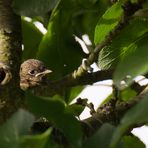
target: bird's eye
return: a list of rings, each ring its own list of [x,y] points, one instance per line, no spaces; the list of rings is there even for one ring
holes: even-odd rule
[[[41,73],[42,72],[46,70],[46,67],[45,66],[41,66],[40,69]]]
[[[29,73],[30,75],[34,75],[38,72],[35,70],[29,70],[28,74]]]

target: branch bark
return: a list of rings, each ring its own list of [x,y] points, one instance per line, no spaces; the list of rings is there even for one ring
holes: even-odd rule
[[[75,78],[73,75],[73,73],[66,76],[59,80],[51,82],[52,81],[48,81],[47,84],[40,86],[35,87],[30,90],[36,95],[51,96],[58,94],[62,95],[62,94],[65,89],[65,88],[72,87],[80,85],[90,85],[96,82],[105,80],[112,79],[113,71],[114,70],[101,70],[103,71],[99,71],[91,73],[86,73]]]
[[[131,100],[126,102],[122,102],[116,103],[116,105],[113,104],[112,100],[105,104],[99,108],[98,108],[97,112],[92,115],[91,117],[84,120],[82,120],[82,126],[86,135],[89,136],[93,134],[96,130],[97,129],[101,127],[104,123],[110,123],[116,126],[117,125],[120,123],[120,119],[123,117],[126,112],[134,106],[147,94],[148,94],[148,85],[139,95],[135,97]],[[135,124],[132,128],[136,127],[136,125]],[[139,124],[138,126],[140,126]]]
[[[11,7],[12,0],[0,0],[0,56],[0,106],[0,124],[6,121],[10,116],[13,113],[23,104],[24,104],[23,96],[23,92],[19,89],[19,70],[21,59],[21,52],[22,54],[21,47],[21,40],[22,42],[21,33],[21,18],[15,14],[14,13]]]

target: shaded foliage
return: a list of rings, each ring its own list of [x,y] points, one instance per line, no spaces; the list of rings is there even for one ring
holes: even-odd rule
[[[126,11],[126,6],[137,6],[143,10],[148,10],[148,2],[144,3],[142,8],[142,4],[137,3],[137,0],[127,3],[129,5],[124,5],[125,1],[124,0],[120,0],[114,3],[107,0],[38,0],[14,0],[12,5],[15,12],[22,17],[22,31],[24,50],[23,49],[22,61],[23,61],[29,58],[36,58],[42,60],[53,72],[49,80],[58,80],[78,69],[81,64],[83,59],[88,57],[89,55],[85,53],[79,43],[76,41],[75,36],[76,36],[82,39],[82,35],[87,35],[92,43],[90,46],[90,53],[93,53],[93,49],[104,41],[108,37],[110,37],[111,31],[115,29],[119,22],[122,18]],[[136,147],[134,148],[144,147],[144,144],[136,137],[132,135],[127,135],[131,126],[139,124],[144,124],[148,122],[148,116],[147,118],[148,109],[146,105],[148,102],[148,97],[147,93],[143,94],[141,102],[125,113],[121,121],[112,121],[113,125],[111,123],[103,123],[100,121],[102,125],[99,129],[96,129],[95,133],[89,137],[86,136],[87,131],[83,126],[82,122],[79,120],[79,116],[86,106],[92,108],[86,101],[85,104],[70,104],[80,93],[85,86],[79,86],[75,87],[64,88],[64,92],[61,96],[57,95],[52,97],[36,96],[26,92],[26,100],[31,111],[34,115],[24,110],[20,110],[13,115],[5,124],[0,127],[0,147],[6,148],[10,147],[19,148],[17,147],[29,148],[33,147],[37,148],[56,147],[54,148],[65,147],[73,147],[77,148],[84,147],[88,148],[91,147],[112,147],[110,148],[117,147]],[[125,27],[120,30],[114,30],[119,33],[110,40],[110,44],[103,47],[97,56],[98,58],[96,62],[98,66],[101,70],[108,70],[112,69],[116,72],[113,73],[113,80],[120,94],[121,100],[116,101],[119,103],[132,101],[137,94],[130,86],[136,76],[146,74],[148,71],[148,49],[147,37],[148,29],[148,18],[144,17],[147,15],[139,12],[128,17],[128,22]],[[46,131],[42,133],[32,134],[30,130],[33,124],[34,116],[44,117],[49,121],[50,125]],[[34,23],[38,21],[43,25],[48,32],[44,34],[38,29]],[[104,102],[101,107],[106,107],[103,104],[112,100],[112,98],[117,99],[117,95],[113,93]],[[126,86],[121,88],[121,80],[125,80]],[[31,21],[27,21],[24,17],[30,17]],[[130,79],[124,79],[130,74]],[[92,126],[88,122],[89,129]],[[89,73],[92,71],[89,68]],[[113,111],[117,108],[112,108]]]

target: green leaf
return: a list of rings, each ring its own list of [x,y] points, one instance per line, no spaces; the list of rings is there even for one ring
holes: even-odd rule
[[[145,144],[138,138],[135,136],[124,136],[123,138],[124,144],[124,148],[145,148]]]
[[[114,76],[114,81],[117,86],[119,86],[121,80],[125,79],[127,75],[129,75],[133,78],[139,75],[146,73],[148,70],[148,52],[147,47],[148,49],[148,35],[146,35],[144,36],[128,46],[128,47],[124,49],[124,56],[121,58],[123,58],[119,63],[115,71]],[[132,81],[132,79],[129,79],[128,78],[127,83],[131,83]]]
[[[65,94],[66,92],[65,96],[65,100],[67,104],[71,103],[71,101],[73,101],[80,93],[84,88],[84,86],[75,86],[77,87],[67,88],[66,87],[66,91]]]
[[[46,35],[43,38],[40,44],[39,49],[37,56],[40,59],[45,62],[47,66],[51,69],[52,69],[53,73],[51,75],[52,79],[57,79],[64,75],[65,75],[71,72],[77,68],[81,63],[82,57],[83,59],[84,54],[82,50],[80,45],[75,41],[73,28],[72,27],[72,21],[73,11],[68,9],[68,10],[63,8],[61,4],[61,6],[62,8],[57,10],[53,15],[49,22],[48,27],[48,31]],[[64,3],[63,5],[66,3],[62,2]],[[64,24],[63,22],[64,20]]]
[[[56,121],[59,117],[62,113],[63,115],[64,109],[65,111],[65,106],[62,101],[53,99],[51,98],[40,97],[31,95],[32,94],[27,94],[26,98],[28,102],[28,104],[31,108],[32,111],[36,114],[40,116],[47,117],[48,117],[49,120],[54,121],[54,120]]]
[[[120,90],[120,97],[122,101],[127,101],[132,99],[136,96],[137,92],[132,89],[128,87],[122,90]],[[100,107],[104,105],[106,103],[110,101],[113,97],[113,96],[111,93],[108,97],[107,95],[107,99],[106,97],[104,101],[103,99],[103,102],[98,106]]]
[[[52,130],[50,128],[42,134],[38,135],[28,136],[23,136],[20,141],[20,147],[23,148],[45,148],[46,145],[49,139],[49,137],[51,133]]]
[[[128,111],[124,116],[121,121],[121,123],[116,130],[113,136],[111,146],[112,147],[114,148],[120,139],[121,137],[128,129],[130,127],[133,125],[137,124],[137,125],[139,124],[148,122],[148,106],[147,108],[148,100],[148,93],[146,93],[143,97],[141,101],[135,106]]]
[[[121,99],[124,101],[128,101],[134,98],[136,95],[137,94],[136,91],[135,91],[132,89],[128,87],[126,88],[125,89],[121,91]]]
[[[116,38],[114,38],[112,42],[109,46],[102,49],[99,55],[98,62],[98,66],[102,69],[107,69],[111,68],[115,69],[115,68],[122,57],[124,56],[125,52],[125,47],[127,47],[148,31],[148,21],[141,19],[135,19],[131,21],[130,24],[125,27]]]
[[[107,123],[105,124],[91,137],[84,143],[84,147],[87,148],[108,148],[111,141],[112,136],[115,130],[115,127]],[[120,148],[121,148],[122,145],[120,145]]]
[[[57,127],[59,127],[63,132],[70,143],[75,147],[81,147],[81,144],[82,136],[80,122],[78,122],[78,121],[72,114],[65,112],[62,116],[61,114],[61,119],[60,117],[56,123]]]
[[[78,0],[79,4],[79,6],[75,12],[75,16],[73,20],[72,21],[73,26],[75,30],[75,34],[79,37],[81,38],[82,35],[86,34],[88,35],[90,40],[93,45],[91,46],[94,46],[94,31],[97,23],[99,19],[104,13],[105,12],[109,5],[110,4],[106,1],[102,0]]]
[[[144,122],[148,122],[148,115],[147,117],[148,111],[147,105],[148,101],[148,93],[146,94],[145,94],[140,102],[135,106],[127,112],[121,121],[122,126],[125,127],[135,124],[139,124]]]
[[[20,15],[33,17],[34,16],[40,16],[45,14],[46,13],[47,13],[53,9],[59,0],[14,0],[13,3],[13,8],[16,13]]]
[[[22,28],[23,42],[24,48],[22,57],[24,61],[25,60],[31,58],[35,58],[36,56],[37,50],[38,52],[38,47],[40,43],[43,36],[43,35],[36,27],[32,22],[29,22],[25,21],[22,17]]]
[[[84,106],[76,104],[71,104],[73,105],[69,105],[66,107],[66,111],[69,112],[75,116],[79,117],[81,113],[82,113],[85,108]]]
[[[52,100],[52,98],[46,98],[29,95],[25,98],[27,98],[28,103],[31,108],[31,110],[36,114],[45,117],[56,126],[56,127],[62,131],[70,143],[75,146],[80,146],[81,142],[81,129],[80,124],[75,117],[71,114],[67,112],[66,112],[64,104],[60,100]]]
[[[87,8],[96,3],[97,0],[78,0],[78,4],[79,2],[82,6]]]
[[[116,2],[112,7],[107,10],[99,21],[96,27],[95,32],[95,36],[94,40],[95,44],[98,44],[105,39],[105,36],[117,25],[120,18],[123,12],[123,10],[121,6],[122,6],[123,2],[123,0],[119,0],[121,1]]]
[[[100,107],[107,103],[108,102],[113,98],[113,95],[111,94],[109,94],[101,103],[99,106]]]
[[[45,148],[60,148],[60,145],[52,140],[52,138],[50,139],[48,139],[48,143],[46,144]]]
[[[34,120],[34,119],[33,115],[32,115],[26,111],[21,109],[17,111],[5,124],[0,127],[0,146],[3,148],[19,148],[19,142],[20,136],[27,134]]]

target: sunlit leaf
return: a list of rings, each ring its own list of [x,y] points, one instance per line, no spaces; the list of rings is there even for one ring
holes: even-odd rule
[[[99,55],[98,62],[98,66],[102,69],[104,69],[115,68],[120,60],[124,55],[125,54],[125,50],[124,49],[129,46],[132,42],[136,41],[139,37],[146,33],[148,30],[147,25],[148,27],[148,22],[147,20],[139,19],[134,19],[125,27],[115,39],[113,39],[112,43],[108,46],[102,49]]]
[[[107,10],[102,17],[98,22],[98,23],[95,30],[95,36],[94,40],[95,44],[97,44],[104,40],[106,35],[117,25],[120,18],[123,12],[123,10],[121,6],[122,6],[123,2],[123,0],[121,0],[117,2],[110,8],[108,9]]]
[[[127,88],[121,91],[121,98],[123,101],[127,101],[134,98],[135,97],[137,93],[132,89],[131,88]]]
[[[127,75],[130,76],[131,76],[131,79],[127,79],[126,83],[127,82],[128,83],[132,82],[132,77],[133,78],[136,76],[143,74],[145,74],[148,70],[148,49],[147,51],[148,45],[148,35],[146,35],[144,36],[128,46],[128,47],[124,49],[124,55],[118,65],[114,74],[114,82],[119,86],[121,80],[125,79]]]

